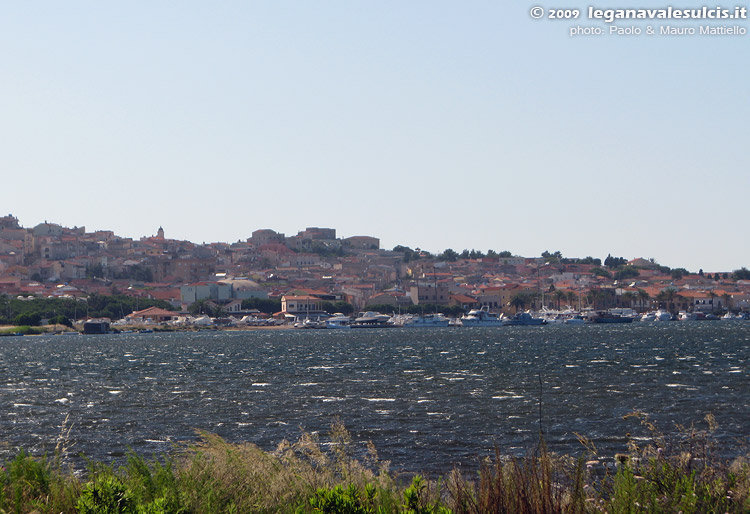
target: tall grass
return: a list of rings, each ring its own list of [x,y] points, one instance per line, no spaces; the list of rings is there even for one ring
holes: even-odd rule
[[[381,462],[372,444],[363,452],[340,423],[333,423],[324,445],[315,434],[303,433],[296,442],[282,441],[274,451],[264,451],[252,444],[232,444],[215,435],[202,431],[196,444],[178,448],[168,455],[148,459],[131,452],[119,468],[91,461],[83,475],[64,465],[64,445],[58,445],[54,458],[35,458],[22,451],[0,469],[0,514],[57,514],[278,513],[403,513],[407,514],[486,513],[663,513],[750,512],[750,462],[744,457],[728,461],[716,457],[714,418],[706,417],[707,428],[684,427],[672,438],[660,433],[643,415],[633,415],[650,435],[646,445],[631,444],[628,452],[603,462],[594,445],[582,438],[584,452],[577,458],[550,453],[541,439],[537,448],[525,457],[506,457],[497,447],[493,456],[478,463],[475,473],[467,476],[457,470],[431,481],[418,476],[409,481],[390,471],[387,462]]]

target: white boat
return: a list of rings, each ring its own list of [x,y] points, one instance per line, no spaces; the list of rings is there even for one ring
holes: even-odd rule
[[[582,315],[578,315],[565,319],[564,324],[571,325],[583,325],[585,324],[585,320]]]
[[[354,320],[353,326],[359,327],[363,327],[374,326],[372,327],[384,326],[388,324],[391,318],[392,317],[378,312],[368,311],[359,314],[361,315]]]
[[[660,309],[655,312],[655,321],[671,321],[672,319],[672,314],[665,310],[661,309]]]
[[[645,322],[651,322],[655,321],[656,317],[656,313],[652,311],[653,312],[647,312],[642,315],[640,319],[640,321]]]
[[[330,329],[351,329],[351,318],[340,313],[336,313],[325,321],[325,328]]]
[[[404,322],[402,326],[414,328],[425,327],[449,327],[450,319],[446,317],[441,313],[429,314],[409,319]]]
[[[502,326],[504,319],[502,315],[498,315],[490,312],[488,308],[483,308],[479,309],[473,309],[466,315],[461,318],[460,319],[462,326],[467,327],[479,327]]]
[[[742,315],[736,314],[729,312],[728,312],[721,317],[722,320],[729,321],[744,320],[744,318]]]
[[[697,313],[693,312],[680,311],[678,315],[678,320],[681,321],[694,321],[698,319],[698,317]]]

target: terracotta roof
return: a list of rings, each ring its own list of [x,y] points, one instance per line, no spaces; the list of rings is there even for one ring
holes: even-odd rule
[[[149,307],[149,308],[138,311],[133,312],[125,317],[134,318],[142,318],[157,316],[174,316],[176,313],[155,307]]]

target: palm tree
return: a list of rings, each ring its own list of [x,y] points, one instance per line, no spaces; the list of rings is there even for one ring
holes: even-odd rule
[[[644,310],[647,310],[648,306],[644,309],[643,308],[644,303],[646,302],[650,302],[650,294],[644,290],[639,288],[638,293],[638,297],[640,301],[641,308]]]
[[[521,293],[517,293],[519,294],[514,295],[510,301],[510,305],[514,307],[516,312],[523,309],[526,304],[526,296]]]
[[[658,293],[656,297],[656,301],[658,302],[657,307],[661,308],[663,303],[665,309],[668,309],[668,294],[666,290],[663,290]]]
[[[728,293],[724,293],[722,296],[723,300],[724,298],[725,308],[728,313],[729,311],[729,306],[731,298],[731,295]]]
[[[578,295],[574,292],[574,291],[570,290],[566,293],[566,299],[570,306],[573,306]]]
[[[666,293],[667,300],[668,302],[667,309],[669,312],[674,314],[673,312],[674,308],[673,307],[673,303],[672,303],[674,299],[677,291],[671,288],[669,288],[665,291]]]
[[[633,292],[629,291],[627,291],[622,295],[624,300],[627,300],[628,303],[628,307],[632,308],[634,300],[637,298],[637,294]]]
[[[711,299],[711,312],[713,313],[715,309],[713,308],[715,307],[714,300],[718,295],[712,290],[708,292],[708,293]]]
[[[557,303],[557,309],[560,310],[561,304],[561,300],[566,297],[566,293],[563,291],[559,290],[555,290],[553,294],[553,296]]]

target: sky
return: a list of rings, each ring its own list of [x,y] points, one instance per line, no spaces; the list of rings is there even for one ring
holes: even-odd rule
[[[159,1],[97,2],[6,2],[0,9],[0,214],[12,213],[27,228],[46,221],[137,238],[153,235],[161,225],[169,238],[205,242],[246,240],[256,228],[269,228],[291,235],[310,226],[337,228],[337,236],[370,235],[380,238],[382,248],[404,245],[440,253],[445,248],[508,251],[529,257],[559,250],[565,257],[642,257],[689,270],[729,271],[750,265],[748,149],[750,36],[609,35],[610,26],[660,27],[739,26],[750,32],[748,19],[708,22],[681,20],[621,20],[612,24],[587,18],[588,8],[627,8],[632,2],[570,2],[399,0]],[[576,20],[549,20],[547,11],[560,5],[582,11]],[[570,37],[572,27],[602,28],[606,34]],[[671,3],[643,0],[638,7],[665,8]],[[529,15],[533,5],[546,9],[543,20]],[[700,2],[685,0],[674,8],[703,6]]]

